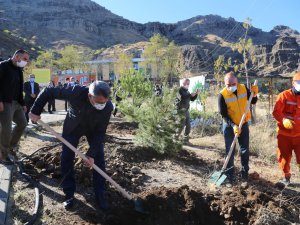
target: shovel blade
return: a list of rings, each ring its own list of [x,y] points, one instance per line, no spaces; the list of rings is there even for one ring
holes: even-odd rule
[[[217,184],[215,185],[219,187],[226,179],[228,177],[224,174],[221,175],[221,176],[215,184]]]
[[[215,171],[210,177],[208,183],[211,184],[215,184],[219,179],[222,175],[222,171]]]
[[[215,171],[211,176],[208,182],[210,184],[215,184],[213,185],[219,186],[225,181],[227,177],[224,173],[223,171]]]

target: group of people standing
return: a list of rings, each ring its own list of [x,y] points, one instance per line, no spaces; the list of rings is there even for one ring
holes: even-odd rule
[[[242,181],[248,181],[249,165],[249,123],[251,120],[251,115],[250,111],[246,112],[244,121],[240,130],[239,125],[247,105],[247,103],[252,92],[254,97],[252,98],[251,103],[253,105],[257,103],[258,86],[254,84],[251,88],[239,83],[237,78],[233,72],[230,72],[225,75],[224,80],[225,87],[220,92],[218,96],[218,104],[219,112],[223,119],[222,131],[224,136],[225,147],[227,156],[235,135],[238,135],[238,142],[240,147],[241,165],[240,177]],[[277,142],[278,146],[277,153],[277,157],[280,169],[283,175],[279,182],[285,185],[289,185],[291,181],[290,165],[293,151],[295,152],[297,165],[300,172],[300,72],[295,72],[292,79],[292,87],[284,91],[278,95],[272,115],[277,123]],[[188,142],[188,138],[190,131],[189,102],[194,101],[197,97],[198,92],[192,93],[188,91],[190,82],[189,79],[185,79],[179,91],[179,108],[185,110],[185,119],[182,127],[185,127],[184,136],[184,140]],[[227,185],[230,186],[236,181],[236,174],[234,170],[234,151],[230,158],[226,169],[227,181]]]
[[[60,84],[56,86],[52,83],[40,92],[39,86],[36,82],[33,74],[29,76],[29,81],[23,85],[23,69],[29,61],[29,53],[23,50],[17,50],[11,59],[0,62],[0,123],[1,127],[0,138],[0,163],[10,163],[9,154],[14,154],[21,136],[29,120],[35,123],[39,120],[45,104],[58,99],[66,101],[65,108],[68,112],[64,123],[62,136],[74,146],[77,147],[82,136],[86,136],[90,147],[86,154],[87,158],[86,164],[90,165],[95,164],[105,171],[104,149],[104,137],[114,107],[110,99],[111,87],[103,81],[94,81],[89,87],[77,85],[74,78],[67,79],[64,85]],[[235,135],[239,135],[238,140],[240,146],[241,162],[240,177],[244,180],[248,181],[249,165],[249,123],[252,115],[247,111],[241,130],[239,124],[241,120],[251,93],[255,95],[250,104],[257,104],[258,86],[254,84],[251,88],[239,83],[234,73],[230,72],[224,76],[225,87],[219,93],[218,100],[219,112],[223,119],[223,131],[226,151],[227,155]],[[300,168],[300,71],[293,77],[293,87],[279,95],[273,113],[278,125],[278,161],[284,176],[282,182],[287,185],[290,183],[290,163],[293,149],[295,151],[297,162]],[[63,145],[61,157],[61,171],[64,178],[62,185],[65,196],[64,206],[67,210],[74,205],[74,194],[76,190],[74,171],[74,160],[75,154],[67,146]],[[178,101],[178,109],[184,111],[185,119],[181,130],[177,132],[179,136],[184,127],[184,141],[189,142],[190,124],[189,109],[191,101],[196,100],[200,90],[193,93],[189,93],[190,80],[186,78],[179,90]],[[104,178],[94,171],[93,176],[93,182],[95,193],[95,199],[100,208],[105,210],[107,205],[104,195]],[[235,181],[234,164],[234,154],[231,155],[226,171],[229,184]],[[14,128],[12,122],[16,123]],[[22,97],[25,91],[25,98]],[[156,94],[160,91],[156,89]]]
[[[0,125],[1,129],[0,136],[0,164],[12,164],[10,156],[15,155],[18,148],[18,144],[23,132],[27,126],[28,120],[37,123],[46,104],[56,99],[65,100],[67,113],[63,128],[62,136],[76,148],[81,137],[86,136],[90,147],[86,154],[87,158],[85,163],[89,166],[95,164],[103,170],[105,170],[104,150],[104,136],[113,110],[113,106],[109,98],[111,90],[107,83],[100,81],[96,81],[89,85],[89,87],[77,85],[75,79],[71,78],[64,85],[60,84],[56,86],[51,83],[41,91],[38,84],[35,81],[35,75],[29,75],[29,81],[24,84],[23,77],[23,70],[29,61],[29,53],[24,50],[17,50],[11,58],[0,62]],[[61,170],[63,178],[62,185],[65,196],[65,200],[62,205],[69,210],[73,205],[74,201],[74,194],[76,189],[74,169],[74,163],[75,153],[63,144],[61,158]],[[93,176],[93,184],[95,192],[95,201],[100,208],[104,210],[108,208],[104,195],[104,178],[94,171]],[[23,98],[23,92],[25,92],[25,98]],[[16,123],[14,128],[12,122]]]

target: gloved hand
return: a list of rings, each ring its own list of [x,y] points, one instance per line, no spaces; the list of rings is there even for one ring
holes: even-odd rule
[[[251,88],[251,92],[255,93],[254,94],[255,97],[257,95],[259,90],[258,89],[258,85],[253,85]]]
[[[293,129],[293,124],[295,124],[295,122],[289,119],[285,118],[283,120],[283,126],[287,129]]]
[[[238,134],[239,137],[241,133],[241,131],[237,125],[236,125],[233,127],[234,135]]]

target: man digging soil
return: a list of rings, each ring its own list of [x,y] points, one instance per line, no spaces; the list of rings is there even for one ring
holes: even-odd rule
[[[29,115],[30,119],[34,122],[38,121],[43,108],[49,99],[56,99],[67,100],[69,103],[69,109],[64,123],[62,136],[75,147],[78,147],[79,140],[82,136],[86,136],[90,147],[86,154],[87,158],[86,164],[90,166],[95,163],[101,170],[105,171],[104,148],[104,138],[113,108],[112,102],[108,100],[110,93],[110,87],[105,82],[99,81],[95,81],[88,87],[90,88],[80,86],[68,87],[48,87],[43,90],[36,100]],[[61,168],[63,179],[62,185],[65,196],[64,207],[68,210],[72,208],[74,204],[74,193],[76,189],[74,169],[74,163],[75,153],[69,149],[66,145],[63,145],[61,157]],[[104,186],[105,182],[104,178],[95,171],[93,171],[93,184],[96,202],[102,210],[106,210],[108,208],[107,203],[104,197]]]
[[[249,130],[248,123],[251,119],[251,114],[249,110],[247,113],[244,122],[241,129],[239,129],[239,124],[242,118],[244,112],[246,108],[248,100],[252,92],[255,94],[250,104],[256,104],[258,91],[258,86],[254,84],[251,88],[251,92],[244,84],[239,84],[237,79],[233,72],[225,74],[224,80],[225,86],[218,96],[218,103],[219,111],[223,119],[223,131],[225,143],[226,150],[226,154],[228,154],[235,135],[238,133],[239,135],[238,140],[240,147],[241,162],[242,166],[241,171],[241,177],[243,181],[248,181],[249,161]],[[232,154],[226,169],[226,173],[228,180],[227,186],[231,187],[235,179],[234,174],[234,154]]]

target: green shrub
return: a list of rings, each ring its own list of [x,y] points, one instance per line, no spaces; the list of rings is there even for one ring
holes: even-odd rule
[[[175,138],[176,131],[179,127],[181,123],[182,117],[181,113],[178,112],[175,105],[175,101],[178,89],[171,89],[167,87],[164,87],[164,92],[163,96],[156,96],[153,91],[151,81],[145,81],[141,74],[138,72],[130,72],[121,76],[120,92],[122,93],[123,100],[120,102],[119,107],[120,111],[125,115],[127,119],[138,123],[139,127],[134,140],[136,144],[144,147],[148,147],[152,148],[159,153],[172,155],[179,151],[182,146],[182,142]],[[130,94],[130,98],[126,97]]]

